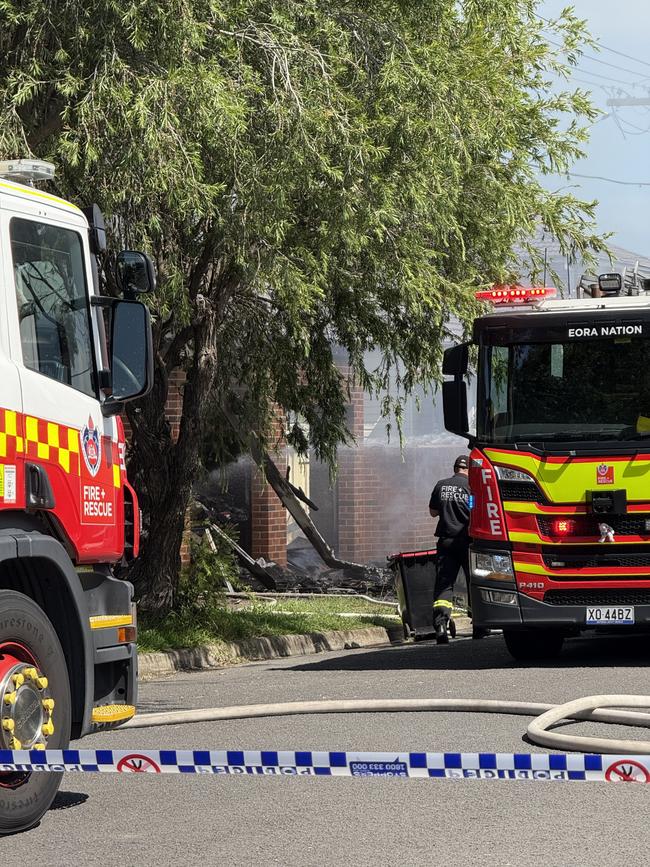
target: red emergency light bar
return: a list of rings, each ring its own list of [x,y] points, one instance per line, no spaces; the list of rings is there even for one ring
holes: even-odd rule
[[[557,291],[554,287],[524,287],[512,285],[510,286],[496,286],[489,290],[476,291],[475,296],[478,300],[485,300],[495,304],[503,303],[508,304],[521,304],[530,303],[548,298],[556,297]]]

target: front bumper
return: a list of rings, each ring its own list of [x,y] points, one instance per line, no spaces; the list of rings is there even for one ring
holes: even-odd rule
[[[485,601],[480,591],[497,589],[494,584],[478,584],[472,585],[472,614],[473,622],[476,627],[501,629],[516,628],[558,628],[573,632],[589,629],[604,628],[585,625],[587,605],[561,605],[549,604],[532,598],[504,585],[503,589],[516,594],[517,604],[504,604]],[[641,628],[650,629],[650,605],[634,605],[635,625],[611,625],[608,629],[624,631]]]

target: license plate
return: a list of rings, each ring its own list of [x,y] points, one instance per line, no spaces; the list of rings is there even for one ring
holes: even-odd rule
[[[605,625],[618,624],[627,625],[634,624],[635,620],[634,606],[625,606],[623,607],[595,607],[587,608],[586,613],[586,625]]]

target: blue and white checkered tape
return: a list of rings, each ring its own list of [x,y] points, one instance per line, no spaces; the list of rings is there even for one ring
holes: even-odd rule
[[[18,751],[0,750],[0,771],[91,772],[293,776],[362,777],[383,777],[573,781],[650,782],[650,756],[638,755],[619,756],[570,754],[553,754],[380,752],[238,750],[70,750]]]

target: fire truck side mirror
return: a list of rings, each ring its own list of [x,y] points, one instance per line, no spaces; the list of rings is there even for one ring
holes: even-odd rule
[[[447,376],[453,376],[453,380],[444,382],[442,387],[444,423],[447,430],[465,438],[469,436],[469,427],[467,403],[467,385],[464,378],[468,370],[469,362],[469,343],[464,343],[446,350],[443,357],[442,373]]]
[[[112,392],[110,397],[103,405],[104,415],[111,415],[119,412],[124,403],[142,397],[148,393],[153,383],[153,350],[150,314],[145,305],[139,302],[126,300],[115,300],[112,305],[111,328],[111,368]]]
[[[469,343],[463,343],[444,350],[442,369],[443,375],[458,376],[463,376],[468,372],[469,360]]]
[[[118,253],[116,260],[116,278],[117,284],[125,298],[134,301],[137,295],[151,292],[155,290],[156,282],[154,267],[150,258],[145,252],[124,250]]]
[[[469,437],[469,427],[467,403],[467,386],[462,377],[456,377],[451,381],[444,382],[442,387],[443,401],[443,411],[445,428],[452,433],[465,438]]]

